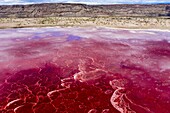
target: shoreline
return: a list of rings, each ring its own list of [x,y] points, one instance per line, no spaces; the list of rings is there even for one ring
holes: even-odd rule
[[[170,29],[152,29],[148,28],[150,29],[138,28],[134,29],[136,28],[118,28],[114,27],[116,28],[112,27],[100,26],[63,26],[65,27],[61,26],[36,26],[30,27],[32,26],[28,27],[13,27],[9,28],[11,27],[5,28],[0,28],[0,30],[9,29],[16,29],[14,28],[19,29],[25,29],[29,28],[27,29],[36,28],[71,28],[69,27],[73,28],[72,27],[84,28],[88,27],[86,28],[98,28],[96,29],[101,28],[105,28],[115,30],[132,30],[136,31],[140,30],[145,31],[154,31],[158,32],[156,31],[166,32],[170,32]]]

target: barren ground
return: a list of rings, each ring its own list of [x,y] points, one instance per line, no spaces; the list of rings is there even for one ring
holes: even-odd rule
[[[169,31],[170,27],[170,18],[166,17],[112,17],[108,16],[110,17],[55,17],[37,18],[0,18],[0,28],[11,28],[30,27],[37,27],[56,26],[61,26],[65,27],[72,26],[82,26],[80,27],[89,26],[101,26],[117,28],[139,29],[168,29]]]

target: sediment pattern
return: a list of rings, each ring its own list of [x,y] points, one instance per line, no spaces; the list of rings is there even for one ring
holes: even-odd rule
[[[170,99],[170,37],[170,32],[166,31],[133,30],[120,30],[105,28],[26,28],[22,29],[10,29],[0,30],[1,35],[0,50],[0,112],[3,113],[81,113],[79,112],[86,113],[168,113],[170,109],[169,107]]]

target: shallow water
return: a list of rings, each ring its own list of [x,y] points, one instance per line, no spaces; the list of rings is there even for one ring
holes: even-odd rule
[[[140,30],[130,30],[102,28],[59,28],[34,28],[8,29],[0,30],[0,67],[0,112],[5,113],[81,113],[136,113],[169,113],[170,109],[170,32],[166,31]]]

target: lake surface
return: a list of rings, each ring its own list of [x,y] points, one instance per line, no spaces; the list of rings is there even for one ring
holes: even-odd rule
[[[28,28],[6,29],[0,30],[0,111],[2,113],[169,113],[170,109],[170,31],[139,30],[113,29],[100,27],[96,28],[91,27],[85,28],[78,28],[74,27],[66,28],[54,27],[48,28]]]

